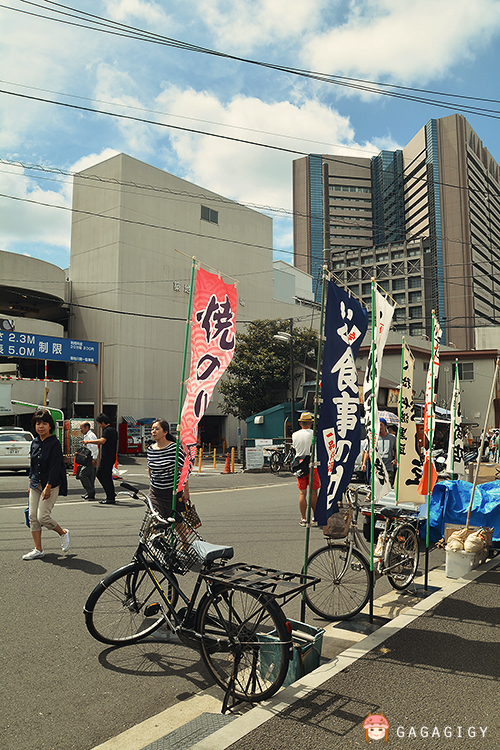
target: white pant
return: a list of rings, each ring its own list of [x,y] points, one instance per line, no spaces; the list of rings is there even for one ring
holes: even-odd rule
[[[59,486],[52,487],[50,497],[42,501],[41,496],[44,489],[40,483],[36,489],[30,488],[29,493],[29,509],[30,531],[41,531],[42,526],[53,531],[58,524],[51,517],[51,512],[55,504],[59,494]]]

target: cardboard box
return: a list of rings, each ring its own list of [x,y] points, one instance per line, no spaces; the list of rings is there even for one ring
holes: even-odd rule
[[[486,547],[490,547],[492,544],[492,538],[494,529],[489,527],[485,527],[469,526],[467,536],[481,529],[484,531],[486,538]],[[459,525],[445,524],[445,528],[444,537],[446,544],[448,539],[453,532],[460,530],[465,528],[465,525]]]

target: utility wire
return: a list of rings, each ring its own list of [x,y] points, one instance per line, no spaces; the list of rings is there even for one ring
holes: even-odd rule
[[[54,7],[50,9],[28,0],[18,0],[22,3],[83,21],[86,23],[77,23],[64,19],[31,12],[5,5],[0,5],[6,9],[23,13],[48,20],[101,32],[198,53],[210,55],[245,63],[323,82],[351,88],[379,95],[383,95],[426,104],[438,105],[446,109],[452,109],[482,116],[500,119],[500,111],[467,105],[458,106],[454,103],[381,89],[381,86],[410,91],[418,91],[409,87],[401,87],[390,84],[379,83],[316,72],[264,62],[225,53],[167,37],[92,14],[54,2],[47,3]],[[465,98],[458,95],[450,95],[454,98]],[[478,97],[474,100],[484,101]]]

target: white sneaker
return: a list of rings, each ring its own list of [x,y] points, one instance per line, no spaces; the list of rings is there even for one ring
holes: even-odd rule
[[[70,539],[69,530],[66,530],[64,534],[60,537],[61,543],[62,552],[66,552],[70,547]]]
[[[35,548],[32,551],[24,555],[23,555],[22,559],[25,560],[31,560],[44,557],[44,551],[41,551]]]

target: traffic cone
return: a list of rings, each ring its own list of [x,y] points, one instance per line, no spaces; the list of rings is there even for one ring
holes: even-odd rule
[[[227,474],[231,474],[230,459],[229,451],[226,455],[226,459],[224,472],[222,473]]]
[[[77,465],[76,460],[74,462],[72,475],[75,476],[76,476],[77,472]],[[75,454],[75,458],[76,459],[76,452]]]

